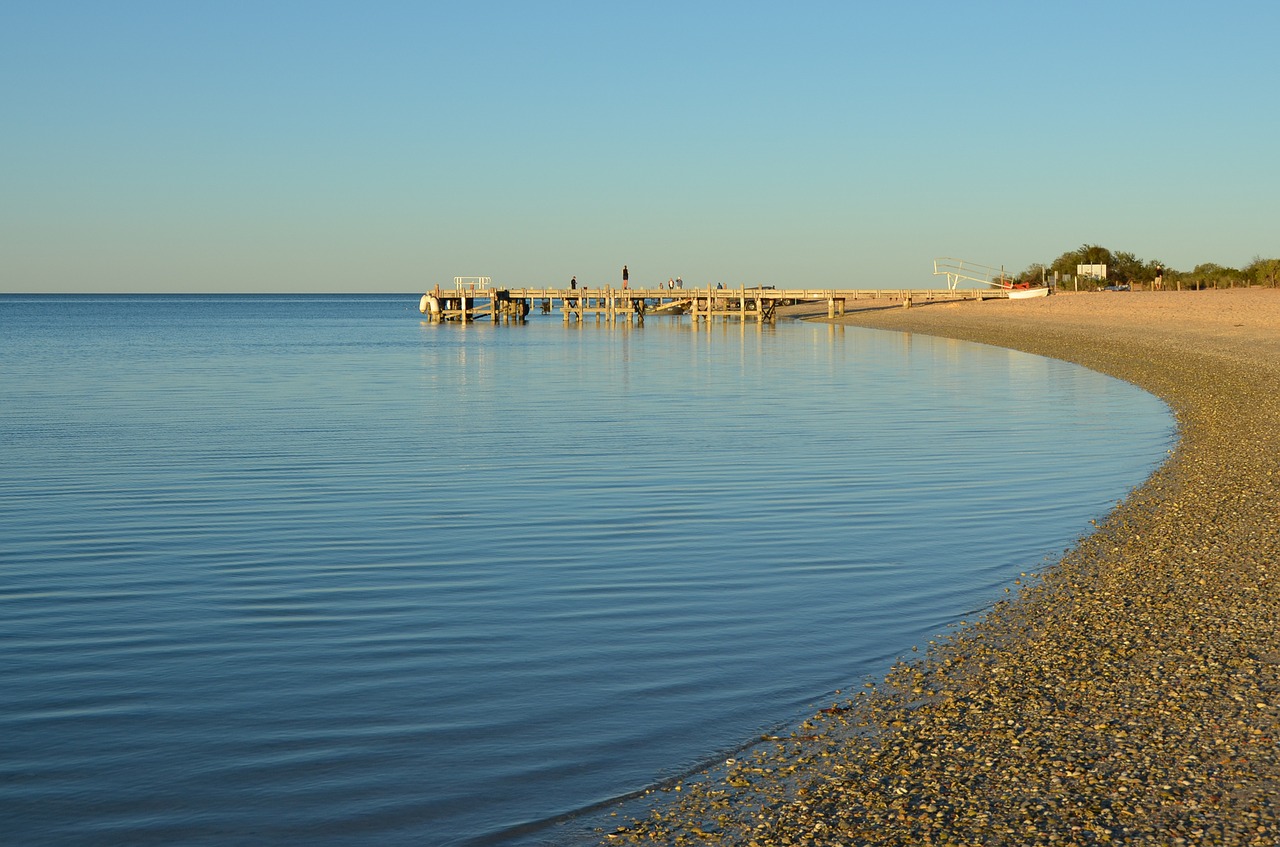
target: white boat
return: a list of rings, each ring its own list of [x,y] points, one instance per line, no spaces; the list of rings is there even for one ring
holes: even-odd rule
[[[1040,286],[1029,288],[1011,288],[1007,289],[1007,294],[1010,299],[1025,299],[1048,296],[1050,290],[1048,287]]]

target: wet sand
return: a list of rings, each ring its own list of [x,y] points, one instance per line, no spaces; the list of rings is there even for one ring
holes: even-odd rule
[[[724,769],[681,784],[645,821],[628,821],[607,836],[610,843],[807,845],[1280,844],[1280,398],[1280,290],[1237,289],[1220,291],[1064,294],[1040,300],[931,303],[910,308],[875,300],[833,322],[930,334],[1004,346],[1071,361],[1137,384],[1167,401],[1177,417],[1180,438],[1168,461],[1076,547],[1043,573],[1025,575],[989,613],[930,645],[917,661],[897,665],[882,684],[839,699],[787,737],[767,741]]]

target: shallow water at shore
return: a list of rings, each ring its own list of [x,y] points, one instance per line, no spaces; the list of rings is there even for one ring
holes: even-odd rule
[[[805,720],[796,736],[763,745],[736,764],[683,783],[640,819],[610,817],[610,843],[790,844],[795,843],[1048,845],[1079,842],[1273,844],[1280,830],[1279,777],[1274,744],[1280,720],[1272,694],[1280,688],[1280,654],[1276,649],[1277,594],[1268,590],[1278,556],[1275,409],[1280,301],[1273,290],[1236,290],[1125,297],[1054,297],[1028,309],[1011,305],[860,311],[842,319],[852,324],[1000,345],[1085,365],[1149,389],[1178,410],[1179,444],[1169,459],[1056,565],[969,625],[895,666],[884,682],[840,709]]]
[[[10,744],[0,805],[22,843],[316,842],[321,843],[501,843],[548,836],[541,824],[685,771],[809,710],[835,689],[882,672],[894,656],[992,601],[1012,578],[1057,554],[1157,465],[1172,439],[1164,405],[1129,385],[1059,362],[955,342],[814,325],[692,327],[669,319],[638,327],[564,326],[557,316],[508,327],[421,324],[412,297],[6,298],[0,497],[7,686],[0,707]]]

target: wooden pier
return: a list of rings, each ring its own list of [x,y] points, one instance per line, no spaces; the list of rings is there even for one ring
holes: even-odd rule
[[[826,303],[828,318],[843,315],[849,302],[868,299],[901,301],[904,305],[937,300],[993,299],[1008,296],[1006,291],[975,289],[930,290],[912,289],[784,289],[756,287],[690,289],[570,288],[493,288],[487,278],[473,278],[477,282],[456,284],[452,292],[438,288],[421,296],[420,311],[432,321],[522,321],[534,308],[544,315],[559,310],[565,322],[583,322],[594,316],[596,322],[642,322],[647,314],[688,314],[695,323],[716,319],[773,322],[780,307],[804,303]]]

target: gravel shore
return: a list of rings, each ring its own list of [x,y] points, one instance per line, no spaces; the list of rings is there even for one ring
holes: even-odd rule
[[[1039,300],[932,303],[907,308],[874,300],[834,322],[986,342],[1071,361],[1137,384],[1164,399],[1177,415],[1180,440],[1168,461],[1057,564],[1024,580],[988,613],[931,645],[918,661],[897,665],[882,684],[833,703],[787,737],[769,740],[722,769],[672,788],[651,816],[606,834],[609,843],[799,845],[1280,844],[1280,484],[1280,290],[1237,289],[1220,291],[1065,294]]]

